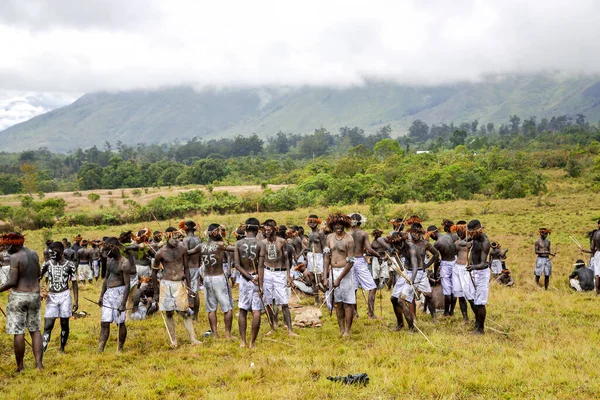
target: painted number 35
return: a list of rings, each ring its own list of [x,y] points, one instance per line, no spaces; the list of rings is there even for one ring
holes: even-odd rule
[[[256,257],[256,251],[257,245],[253,245],[243,244],[242,247],[242,257],[245,259],[252,258],[250,259],[255,259]]]

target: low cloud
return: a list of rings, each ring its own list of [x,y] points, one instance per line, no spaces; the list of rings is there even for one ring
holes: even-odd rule
[[[306,85],[346,86],[363,84],[366,80],[386,80],[408,85],[433,85],[467,81],[479,81],[491,76],[520,73],[557,72],[569,74],[600,74],[600,2],[589,0],[565,1],[528,1],[522,0],[480,1],[459,0],[454,2],[437,0],[351,2],[347,1],[259,2],[236,1],[204,2],[188,0],[141,1],[91,0],[87,2],[27,0],[5,0],[0,7],[0,35],[3,39],[0,61],[0,90],[78,92],[148,89],[177,85],[207,86]]]

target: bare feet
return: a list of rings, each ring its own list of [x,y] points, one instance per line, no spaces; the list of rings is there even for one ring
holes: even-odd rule
[[[403,329],[404,327],[404,325],[399,325],[395,326],[392,330],[395,331],[399,331]]]
[[[203,345],[203,342],[199,341],[195,339],[191,341],[191,344],[192,346]]]
[[[265,336],[270,336],[274,334],[275,332],[272,328],[270,331],[265,334]]]
[[[243,342],[240,344],[240,348],[246,348],[246,344],[247,343]],[[252,347],[251,345],[250,348]]]
[[[173,341],[171,344],[171,348],[177,348],[178,346],[178,345],[177,341]]]
[[[288,333],[289,336],[292,337],[298,337],[300,336],[291,330],[289,330]]]
[[[348,332],[344,332],[342,335],[342,337],[350,337],[350,333]]]

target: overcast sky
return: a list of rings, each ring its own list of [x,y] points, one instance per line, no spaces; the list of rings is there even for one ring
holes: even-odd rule
[[[479,1],[460,0],[384,1],[296,1],[102,0],[0,0],[0,90],[84,93],[101,90],[123,90],[185,84],[197,86],[262,85],[355,85],[370,79],[392,80],[404,84],[434,84],[479,80],[489,75],[551,71],[570,73],[600,73],[600,1],[588,0],[552,1],[517,0]]]

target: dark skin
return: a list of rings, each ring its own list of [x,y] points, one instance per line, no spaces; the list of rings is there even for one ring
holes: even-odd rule
[[[294,260],[297,262],[298,257],[302,254],[304,250],[302,242],[302,238],[298,236],[295,236],[290,239],[289,243],[293,246],[294,252]]]
[[[363,253],[368,254],[372,256],[379,257],[379,255],[371,246],[368,233],[362,230],[359,225],[353,227],[350,233],[354,241],[354,254],[358,257],[362,257]],[[368,298],[368,319],[376,319],[374,312],[375,297],[377,289],[376,288],[369,291]],[[355,306],[355,312],[356,310],[356,304]],[[355,314],[358,316],[358,313]]]
[[[99,247],[97,245],[93,244],[92,243],[92,247],[90,251],[92,260],[94,261],[96,260],[100,261],[101,256],[101,252]],[[95,277],[97,283],[98,277],[99,276]]]
[[[471,264],[467,266],[467,271],[482,270],[489,268],[487,261],[490,250],[490,243],[486,235],[482,232],[480,233],[468,234],[472,241]],[[473,304],[475,313],[475,333],[480,334],[484,334],[484,326],[486,315],[486,305],[477,305]]]
[[[405,259],[404,272],[411,281],[405,284],[411,284],[415,278],[420,265],[422,264],[422,260],[420,260],[420,250],[409,240],[394,244],[395,247],[400,249],[400,253]],[[413,312],[411,311],[409,302],[399,298],[392,297],[391,300],[394,312],[397,319],[396,331],[404,327],[403,319],[403,315],[406,320],[409,330],[414,331],[414,321]],[[399,279],[403,279],[400,276]]]
[[[346,233],[342,224],[337,223],[332,227],[334,232],[327,237],[327,245],[331,250],[330,254],[325,254],[324,259],[324,269],[326,272],[324,279],[325,288],[329,286],[330,271],[333,277],[331,268],[343,269],[341,273],[332,283],[332,289],[338,288],[342,280],[351,270],[353,263],[347,261],[347,257],[355,257],[354,251],[355,247],[353,237]],[[344,337],[350,336],[350,332],[354,316],[354,305],[335,301],[334,306],[336,313],[340,334]]]
[[[87,244],[81,246],[77,251],[75,255],[75,263],[77,267],[81,264],[90,264],[91,254],[90,250],[88,249]],[[89,279],[89,283],[92,283],[92,279]],[[82,281],[83,284],[86,281]]]
[[[10,289],[20,292],[35,293],[39,294],[40,290],[39,279],[40,281],[40,269],[39,258],[36,252],[21,245],[9,245],[6,250],[10,255],[10,267],[8,280],[4,285],[0,286],[0,293]],[[42,362],[43,350],[42,337],[40,331],[30,332],[32,343],[32,347],[36,364],[36,368],[41,371],[44,367]],[[25,338],[23,334],[18,335],[14,335],[14,350],[17,367],[16,372],[20,372],[24,369],[23,362],[25,350]]]
[[[209,239],[207,243],[201,243],[192,249],[187,251],[187,255],[191,256],[195,254],[199,254],[205,267],[205,275],[210,276],[220,276],[224,275],[223,268],[223,262],[225,258],[225,252],[234,250],[234,246],[225,246],[220,236],[214,236],[209,233]],[[231,332],[233,313],[231,309],[224,314],[224,320],[226,331],[225,335],[229,340],[231,337]],[[216,312],[210,312],[208,315],[209,322],[212,332],[215,337],[218,337],[217,328],[217,317]]]
[[[183,244],[189,251],[201,243],[201,241],[195,234],[195,230],[186,230],[186,236],[183,240]],[[201,255],[199,254],[188,255],[188,265],[190,269],[196,268],[200,268],[200,259]],[[193,297],[193,309],[194,313],[193,318],[197,322],[199,311],[199,298],[197,295]]]
[[[421,260],[424,260],[427,252],[430,254],[429,260],[427,264],[423,265],[423,270],[427,270],[433,263],[434,266],[434,273],[437,277],[438,274],[437,267],[439,267],[439,263],[440,255],[439,251],[435,248],[433,244],[423,238],[423,236],[421,233],[411,232],[410,235],[415,245],[420,253]],[[424,306],[429,308],[432,317],[435,321],[435,309],[432,300],[432,292],[423,293],[425,298],[425,302]],[[412,276],[412,281],[414,282],[416,276]]]
[[[275,246],[276,253],[274,258],[269,259],[267,251],[264,263],[265,268],[285,268],[288,286],[293,284],[289,271],[290,271],[290,261],[287,249],[287,244],[286,240],[276,236],[277,227],[265,226],[264,231],[264,236],[267,238],[262,241],[266,249],[271,245]],[[291,320],[291,315],[289,305],[286,304],[281,306],[284,318],[284,322],[288,329],[288,334],[291,336],[299,336],[293,332]],[[276,318],[271,307],[267,307],[267,314],[271,321],[271,330],[265,335],[272,335],[274,331],[273,327],[276,326]]]
[[[157,253],[155,257],[155,266],[162,264],[163,268],[162,273],[163,279],[176,282],[181,281],[185,278],[185,282],[190,282],[190,274],[188,264],[188,252],[184,245],[174,237],[167,239],[167,245],[161,248]],[[175,334],[175,330],[174,311],[165,311],[166,319],[166,323],[172,347],[177,347],[177,340]],[[186,311],[177,311],[182,317],[184,322],[184,326],[188,333],[192,345],[197,345],[202,343],[196,340],[191,319]],[[152,272],[152,279],[154,290],[154,301],[158,302],[159,298],[160,290],[157,277],[158,269],[153,267]],[[191,294],[191,290],[188,286],[188,298]]]
[[[456,248],[452,236],[448,234],[443,235],[439,235],[437,231],[430,234],[431,238],[435,240],[434,247],[440,253],[441,260],[451,262],[455,261],[456,253]],[[454,295],[444,295],[444,316],[452,316],[454,312],[454,307],[452,307],[454,300]]]
[[[378,254],[378,257],[380,264],[385,257],[386,250],[390,254],[394,254],[394,250],[381,235],[382,234],[378,234],[373,237],[373,241],[371,242],[371,246],[374,251]],[[376,286],[380,288],[380,283],[381,278],[379,277],[375,279]],[[381,298],[381,292],[380,295]]]
[[[600,223],[598,223],[598,227],[590,237],[590,251],[586,250],[581,247],[580,248],[581,253],[587,253],[593,255],[598,251],[600,251]],[[595,276],[596,295],[600,295],[600,276]]]
[[[535,252],[538,257],[544,258],[548,258],[555,255],[550,251],[551,245],[550,241],[547,239],[548,233],[541,233],[540,238],[536,241],[535,246]],[[544,275],[544,287],[546,291],[549,285],[550,277],[549,275]],[[536,284],[540,285],[539,284],[540,276],[535,276]]]
[[[455,241],[455,245],[457,254],[457,264],[464,265],[468,265],[468,253],[472,242],[466,243],[465,236],[462,232],[458,235],[460,240]],[[467,302],[464,297],[458,297],[459,306],[463,317],[463,323],[465,323],[469,320],[468,315],[468,311]],[[473,300],[469,300],[469,302],[474,313],[475,313],[474,303]],[[455,306],[455,303],[453,301],[452,310]]]
[[[264,263],[266,251],[265,244],[256,238],[257,230],[247,230],[245,238],[236,242],[234,254],[234,260],[236,268],[244,280],[249,281],[258,286],[259,294],[262,298],[262,289],[264,274]],[[253,349],[260,328],[261,310],[252,310],[252,315],[251,338],[248,347]],[[240,309],[239,314],[238,323],[241,341],[240,347],[244,349],[247,345],[246,335],[247,325],[247,310]]]
[[[122,300],[118,308],[118,312],[124,312],[126,309],[127,300],[129,296],[130,288],[130,273],[131,267],[128,259],[122,256],[118,247],[113,247],[108,252],[107,276],[103,283],[102,289],[98,303],[101,307],[103,304],[103,297],[107,289],[124,285],[125,289]],[[103,352],[105,346],[110,334],[110,322],[101,322],[101,327],[98,351],[99,353]],[[125,321],[119,325],[119,338],[118,351],[122,353],[127,334],[127,330]]]
[[[61,331],[60,352],[63,353],[69,336],[69,318],[60,318]],[[44,334],[47,338],[46,342],[49,342],[51,332],[53,329],[55,324],[56,318],[44,318]],[[63,252],[57,249],[50,251],[52,260],[62,266],[66,261],[63,256]],[[76,280],[72,281],[73,296],[74,298],[72,311],[76,312],[78,308],[78,284]],[[45,274],[48,267],[44,266],[41,272],[41,277]],[[51,288],[50,292],[54,292]]]
[[[320,230],[316,221],[309,221],[308,224],[311,230],[308,236],[308,249],[313,253],[322,254],[325,246],[326,239],[324,233]],[[306,271],[309,276],[315,299],[315,304],[318,305],[320,304],[318,283],[323,280],[322,274],[315,274],[314,271]],[[314,264],[314,259],[310,262]]]

